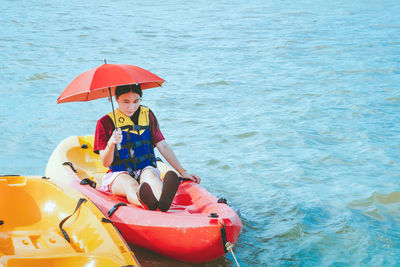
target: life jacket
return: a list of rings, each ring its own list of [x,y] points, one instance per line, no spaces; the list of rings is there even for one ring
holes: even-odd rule
[[[126,171],[132,175],[134,170],[139,170],[148,166],[152,166],[156,167],[156,160],[154,150],[151,141],[151,134],[149,122],[149,108],[144,106],[139,106],[139,116],[137,125],[134,124],[130,117],[127,116],[118,110],[115,110],[115,117],[117,121],[117,127],[121,128],[123,137],[120,150],[115,149],[114,154],[114,159],[110,167],[113,172],[122,171]],[[113,112],[107,114],[112,119],[115,125]]]

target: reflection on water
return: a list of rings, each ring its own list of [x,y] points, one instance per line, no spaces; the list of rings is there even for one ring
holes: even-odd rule
[[[350,207],[354,209],[362,211],[366,215],[371,217],[374,219],[381,221],[391,220],[400,221],[400,192],[396,191],[388,194],[383,194],[375,192],[369,198],[361,200],[356,200],[350,203]]]

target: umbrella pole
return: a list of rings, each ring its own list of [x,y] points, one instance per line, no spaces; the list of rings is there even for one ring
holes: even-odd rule
[[[109,93],[112,107],[113,115],[114,116],[115,128],[115,129],[119,128],[117,126],[117,122],[116,120],[114,107],[111,93],[111,87],[107,88],[109,89]]]
[[[111,87],[109,87],[109,93],[112,106],[113,115],[114,117],[115,127],[116,131],[118,129],[117,122],[115,115],[115,112],[112,98],[111,91]],[[120,150],[121,148],[121,144],[117,144],[116,146],[117,150]]]

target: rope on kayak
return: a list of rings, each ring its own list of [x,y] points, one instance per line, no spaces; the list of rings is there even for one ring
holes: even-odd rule
[[[71,217],[75,214],[80,207],[82,203],[86,202],[88,200],[84,198],[80,198],[73,213],[62,220],[59,225],[59,229],[61,230],[61,234],[62,233],[64,238],[70,243],[70,238],[68,234],[63,228],[63,224]]]
[[[227,240],[226,229],[225,223],[221,220],[220,221],[221,226],[220,233],[221,231],[221,236],[223,244],[223,248],[225,253],[231,252],[232,255],[234,259],[237,266],[240,267],[240,265],[237,260],[233,250],[234,245],[230,242]]]
[[[240,267],[240,265],[237,260],[233,250],[234,245],[228,241],[225,245],[228,251],[231,252],[232,255],[234,259],[237,266]]]

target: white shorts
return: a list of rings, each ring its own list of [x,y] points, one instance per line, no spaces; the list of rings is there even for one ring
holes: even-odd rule
[[[102,180],[102,184],[98,187],[98,190],[105,192],[110,192],[111,194],[111,188],[112,184],[116,178],[118,176],[123,173],[125,173],[129,175],[129,173],[125,171],[120,171],[118,172],[109,172],[104,175]],[[137,170],[134,171],[135,176],[140,178],[140,176],[143,170],[150,168],[155,170],[158,174],[159,178],[161,174],[161,173],[159,169],[152,166],[148,166],[143,169]]]

